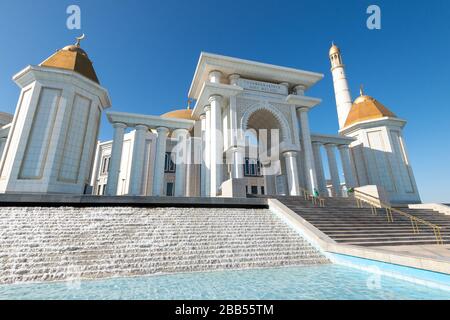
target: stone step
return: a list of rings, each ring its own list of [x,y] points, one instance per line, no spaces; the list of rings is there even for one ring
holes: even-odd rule
[[[409,240],[436,240],[435,236],[431,234],[427,235],[423,235],[418,234],[414,235],[397,235],[393,236],[387,235],[376,236],[372,235],[368,236],[360,235],[362,236],[353,236],[353,235],[346,238],[344,237],[337,237],[333,240],[342,242],[343,241],[356,241],[360,242],[377,241],[385,240],[386,241]],[[443,240],[450,240],[450,236],[442,236]]]
[[[424,225],[419,223],[420,234],[414,234],[412,227],[410,218],[406,217],[394,212],[393,213],[394,222],[388,222],[385,209],[378,208],[375,215],[369,205],[365,208],[357,208],[356,203],[354,199],[325,199],[326,206],[322,208],[315,208],[311,206],[305,206],[304,201],[296,201],[293,199],[283,199],[279,199],[292,210],[333,239],[338,242],[355,245],[370,246],[420,244],[436,244],[436,241],[433,228]],[[401,208],[402,211],[441,227],[441,234],[445,243],[450,243],[450,217],[445,215],[437,214],[433,211],[427,210],[416,211],[412,209]]]
[[[364,246],[368,247],[375,246],[396,246],[417,245],[435,245],[437,244],[436,240],[432,239],[431,239],[427,241],[422,240],[418,240],[398,241],[381,241],[363,242],[351,241],[345,242],[345,244],[350,245]],[[446,244],[450,244],[450,242],[443,242]]]

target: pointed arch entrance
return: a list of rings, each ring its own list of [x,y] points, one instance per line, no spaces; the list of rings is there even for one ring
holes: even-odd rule
[[[241,119],[240,124],[244,137],[242,137],[245,144],[245,152],[244,161],[247,166],[250,158],[256,161],[256,165],[261,167],[260,173],[264,180],[264,184],[265,194],[274,195],[299,195],[299,185],[295,151],[291,151],[281,150],[281,146],[292,145],[292,138],[289,123],[283,114],[278,110],[266,104],[258,104],[246,110]]]

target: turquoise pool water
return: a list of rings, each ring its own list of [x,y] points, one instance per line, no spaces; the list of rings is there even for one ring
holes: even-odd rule
[[[166,275],[76,282],[23,285],[6,285],[0,286],[0,299],[157,299],[293,299],[380,299],[384,300],[401,299],[443,299],[450,300],[450,292],[431,288],[416,284],[337,265],[310,267],[291,267],[272,269],[232,271]]]

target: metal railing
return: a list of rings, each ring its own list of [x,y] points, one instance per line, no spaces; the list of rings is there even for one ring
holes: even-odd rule
[[[310,200],[311,201],[313,205],[318,205],[321,207],[325,207],[325,199],[319,196],[315,196],[315,195],[310,193],[309,191],[305,189],[300,187],[301,192],[303,196],[306,201]]]
[[[379,199],[372,195],[363,192],[358,190],[354,190],[354,197],[356,201],[358,208],[363,208],[363,202],[369,204],[372,211],[372,214],[377,215],[377,208],[381,208],[385,210],[388,223],[394,223],[394,217],[393,213],[397,214],[406,218],[410,219],[414,235],[420,233],[419,223],[420,224],[427,226],[433,229],[434,234],[436,241],[438,245],[443,245],[444,243],[441,233],[442,227],[429,222],[425,220],[414,216],[395,208],[393,208],[389,205],[384,203]]]

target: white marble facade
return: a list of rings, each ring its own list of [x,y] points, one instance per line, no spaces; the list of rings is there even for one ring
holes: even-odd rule
[[[242,194],[300,195],[303,190],[341,196],[343,182],[337,168],[337,149],[341,150],[345,164],[345,177],[353,188],[355,179],[349,160],[348,148],[353,139],[340,136],[310,134],[308,112],[320,103],[320,99],[306,96],[304,92],[323,78],[321,74],[210,54],[202,52],[188,97],[196,102],[195,107],[188,111],[188,117],[150,116],[117,112],[107,112],[107,116],[114,129],[114,140],[98,144],[93,180],[94,193],[99,195],[210,196],[223,196],[223,184],[230,180],[243,180],[245,188]],[[327,188],[322,160],[314,160],[322,145],[331,150],[328,154],[334,190]],[[255,142],[261,134],[266,134],[267,147],[271,151],[263,152]],[[175,172],[168,171],[167,154],[171,156],[175,165]],[[146,140],[135,138],[140,129]],[[180,140],[182,147],[186,152],[179,152]],[[105,171],[105,162],[109,168]]]
[[[188,95],[195,105],[192,109],[179,110],[163,115],[144,115],[113,111],[105,113],[113,129],[113,140],[104,142],[97,142],[101,112],[111,104],[104,88],[75,71],[42,67],[28,67],[13,78],[22,89],[14,119],[0,123],[0,150],[4,149],[0,164],[0,192],[66,193],[81,194],[198,197],[229,196],[229,186],[235,189],[233,195],[259,194],[299,196],[305,190],[325,196],[346,196],[345,189],[371,184],[376,184],[384,188],[393,201],[420,201],[402,134],[403,120],[391,118],[357,121],[350,126],[344,124],[352,106],[340,50],[330,51],[340,129],[338,136],[310,133],[309,112],[321,103],[321,99],[309,96],[305,93],[323,78],[322,74],[206,53],[201,54]]]

